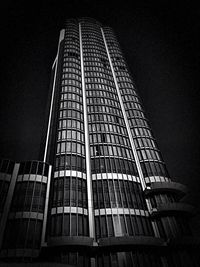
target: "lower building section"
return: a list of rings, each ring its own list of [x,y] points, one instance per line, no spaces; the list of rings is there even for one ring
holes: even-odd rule
[[[71,267],[119,267],[164,267],[199,267],[200,260],[197,255],[198,249],[197,247],[190,248],[186,247],[178,247],[180,246],[172,247],[167,247],[163,244],[152,245],[129,245],[125,246],[121,245],[116,247],[110,246],[112,247],[77,247],[70,246],[58,247],[54,247],[43,250],[39,263],[49,261],[55,264],[55,265],[61,263]]]
[[[19,262],[21,267],[26,262],[46,266],[48,261],[48,266],[92,267],[199,267],[200,263],[198,253],[200,246],[199,240],[193,238],[187,221],[194,213],[194,209],[190,206],[179,201],[185,190],[183,186],[170,182],[152,182],[144,192],[136,174],[112,173],[98,173],[92,174],[92,202],[88,200],[87,174],[82,170],[55,170],[51,173],[51,166],[44,162],[32,161],[17,163],[4,159],[0,164],[0,187],[1,197],[0,210],[1,214],[0,221],[0,263],[12,262],[12,264]],[[89,208],[92,209],[93,218],[92,223],[89,218]],[[90,230],[91,224],[94,230],[94,234],[92,237]]]

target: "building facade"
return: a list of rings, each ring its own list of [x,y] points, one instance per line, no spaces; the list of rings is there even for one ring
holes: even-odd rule
[[[198,246],[192,238],[188,220],[194,213],[194,208],[181,201],[186,192],[185,186],[173,181],[169,175],[145,114],[133,80],[113,30],[90,18],[68,19],[65,28],[60,33],[57,55],[52,68],[48,114],[41,162],[14,163],[2,160],[0,182],[2,195],[1,208],[1,237],[0,242],[2,259],[18,258],[65,263],[71,266],[113,267],[146,266],[158,267],[185,266],[198,266],[196,252]]]

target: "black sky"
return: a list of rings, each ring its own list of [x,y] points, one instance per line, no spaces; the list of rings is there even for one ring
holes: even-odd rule
[[[190,196],[186,199],[200,208],[200,142],[199,133],[200,67],[199,63],[200,49],[199,33],[200,27],[200,9],[190,1],[145,1],[84,1],[11,1],[7,0],[1,8],[1,79],[0,84],[1,88],[0,95],[0,157],[18,160],[37,159],[39,150],[49,85],[51,66],[56,54],[59,32],[64,25],[65,19],[73,17],[87,16],[92,17],[114,28],[132,73],[156,138],[172,178],[187,185],[190,191]],[[197,229],[200,224],[200,220],[193,225]]]

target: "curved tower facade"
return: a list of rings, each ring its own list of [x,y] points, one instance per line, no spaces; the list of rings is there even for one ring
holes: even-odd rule
[[[168,261],[167,256],[155,255],[155,247],[161,248],[178,237],[191,235],[186,218],[194,211],[191,207],[179,201],[185,192],[185,186],[171,181],[164,162],[146,118],[142,105],[130,73],[113,30],[90,18],[67,20],[65,29],[61,30],[57,56],[53,66],[53,81],[51,101],[51,109],[49,117],[49,135],[46,140],[46,148],[44,161],[49,161],[53,166],[49,223],[48,246],[53,248],[61,246],[64,250],[58,252],[58,257],[62,257],[66,254],[65,247],[82,247],[93,248],[84,260],[95,266],[144,266],[144,262],[148,262],[148,266],[165,266]],[[70,256],[78,261],[79,257],[72,250],[67,257],[71,265]],[[146,245],[148,249],[140,251]]]
[[[11,212],[8,216],[7,231],[20,221],[19,229],[24,225],[26,220],[31,221],[32,232],[36,246],[30,257],[35,258],[37,254],[44,260],[66,263],[72,266],[111,267],[144,267],[198,266],[196,262],[194,244],[188,224],[188,218],[195,212],[192,207],[180,201],[187,190],[184,186],[171,180],[145,114],[133,80],[113,30],[90,18],[68,19],[65,28],[60,33],[57,55],[52,68],[52,76],[50,90],[49,108],[43,160],[52,166],[52,175],[47,175],[47,167],[44,181],[30,166],[28,177],[26,171],[26,165],[21,164],[18,174],[12,201],[10,205]],[[36,211],[33,204],[26,206],[18,193],[35,195],[34,190],[40,190],[42,195],[47,194],[45,199]],[[9,234],[5,234],[3,243],[3,251],[0,257],[8,256],[5,251],[9,249]],[[31,242],[29,237],[25,236],[25,247]],[[39,231],[43,232],[42,240],[38,239],[40,235]],[[49,188],[45,187],[48,180]],[[6,182],[11,181],[7,178]]]

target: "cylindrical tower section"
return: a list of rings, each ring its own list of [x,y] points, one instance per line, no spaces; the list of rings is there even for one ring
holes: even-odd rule
[[[3,242],[1,254],[1,258],[31,258],[38,257],[41,247],[41,242],[46,199],[47,199],[47,186],[49,174],[49,165],[45,163],[36,161],[29,161],[27,162],[17,163],[18,167],[18,171],[16,175],[16,181],[14,187],[14,191],[12,196],[10,196],[11,203],[7,219]]]
[[[55,151],[53,177],[51,186],[52,190],[51,194],[52,198],[50,212],[50,217],[51,223],[48,241],[49,246],[87,245],[92,245],[92,240],[89,236],[88,215],[87,192],[86,167],[85,146],[84,126],[83,99],[81,77],[81,62],[80,53],[79,30],[78,22],[73,20],[67,20],[64,38],[63,48],[63,52],[61,60],[62,64],[60,71],[56,74],[58,79],[60,79],[58,86],[58,102],[57,109],[54,115],[57,117],[57,124],[53,122],[52,126],[56,132],[55,139],[56,146]]]
[[[101,25],[98,23],[94,23],[88,19],[83,19],[81,24],[82,26],[82,37],[84,62],[85,84],[87,96],[87,104],[90,144],[91,166],[93,190],[94,212],[95,221],[96,239],[100,245],[116,243],[122,244],[120,238],[118,242],[116,237],[126,237],[123,242],[130,242],[129,236],[154,236],[153,230],[149,219],[149,215],[137,169],[133,152],[131,146],[130,141],[117,90],[101,31]]]
[[[153,225],[157,228],[159,236],[167,239],[177,237],[177,235],[190,235],[187,219],[185,215],[193,213],[193,208],[183,203],[178,203],[180,198],[185,194],[186,188],[180,184],[172,182],[163,159],[152,132],[145,114],[139,97],[125,60],[116,37],[112,29],[108,27],[104,27],[103,30],[105,35],[106,41],[116,77],[117,82],[123,102],[124,107],[128,121],[137,155],[144,180],[146,186],[145,191],[147,203],[149,203],[150,212],[152,216],[152,223],[157,222]]]

